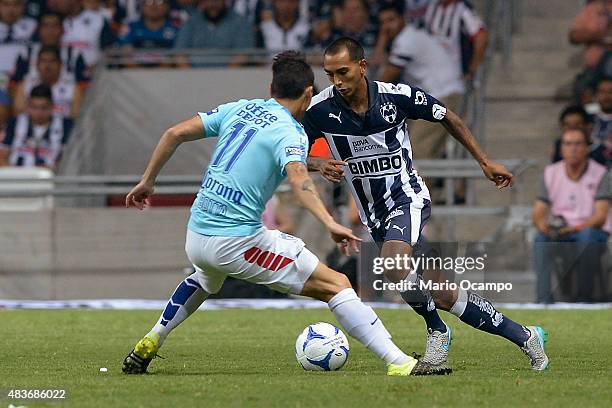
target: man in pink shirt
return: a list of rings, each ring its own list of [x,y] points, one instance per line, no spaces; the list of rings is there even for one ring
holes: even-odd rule
[[[562,161],[549,165],[545,169],[540,188],[533,210],[533,222],[539,232],[535,239],[534,254],[535,269],[537,276],[537,302],[548,303],[552,301],[550,285],[550,273],[553,255],[551,242],[577,243],[572,248],[576,255],[575,265],[578,276],[577,300],[588,301],[593,299],[593,276],[601,272],[601,249],[604,248],[610,233],[609,203],[612,198],[612,179],[607,168],[588,158],[589,150],[589,137],[583,128],[571,128],[564,131],[561,140],[561,151]]]

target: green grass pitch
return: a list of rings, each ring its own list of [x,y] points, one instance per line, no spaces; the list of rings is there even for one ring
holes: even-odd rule
[[[447,377],[386,377],[384,365],[354,340],[350,339],[351,350],[348,364],[339,372],[304,372],[295,360],[293,349],[296,337],[307,324],[321,320],[337,324],[329,310],[233,310],[197,312],[170,336],[160,353],[165,359],[154,359],[146,376],[126,376],[121,371],[121,361],[140,337],[153,325],[159,313],[154,311],[25,311],[0,310],[0,390],[66,388],[69,398],[62,402],[16,401],[0,398],[0,406],[59,407],[274,407],[466,407],[484,406],[505,407],[612,407],[612,310],[588,311],[507,311],[508,315],[520,322],[541,324],[550,334],[547,351],[551,360],[550,370],[540,373],[530,371],[527,357],[508,341],[472,329],[448,314],[443,315],[455,332],[449,362],[456,372]],[[409,310],[379,310],[379,314],[398,343],[406,352],[423,351],[425,341],[424,326],[419,317]],[[100,367],[108,367],[108,373],[99,372]]]

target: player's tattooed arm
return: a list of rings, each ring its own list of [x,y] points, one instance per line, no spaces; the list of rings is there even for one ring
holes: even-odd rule
[[[489,159],[467,126],[461,119],[461,118],[452,111],[448,109],[444,118],[441,122],[448,132],[468,150],[481,167],[485,175],[489,180],[493,181],[498,188],[502,188],[512,186],[513,182],[513,175],[504,165],[495,162]]]
[[[343,166],[347,165],[347,163],[343,161],[339,160],[329,159],[319,157],[307,156],[307,166],[309,171],[316,171],[320,172],[323,177],[327,180],[333,182],[340,182],[344,174]]]
[[[308,173],[307,167],[301,162],[289,162],[285,168],[288,179],[295,195],[302,205],[320,220],[330,232],[333,240],[341,245],[341,250],[347,255],[350,247],[357,252],[357,242],[361,240],[354,235],[350,229],[338,224],[328,212],[318,193],[315,185]]]
[[[323,224],[327,225],[333,221],[333,219],[327,210],[320,197],[313,182],[308,173],[306,166],[300,162],[292,162],[287,164],[285,168],[286,170],[288,179],[292,187],[293,191],[300,203],[317,217]]]

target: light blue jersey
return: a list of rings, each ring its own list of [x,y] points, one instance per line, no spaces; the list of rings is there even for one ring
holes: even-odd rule
[[[308,149],[308,139],[302,127],[292,116],[289,111],[273,99],[254,99],[227,103],[207,113],[198,113],[203,123],[207,137],[218,137],[217,144],[196,199],[192,206],[188,229],[204,235],[223,236],[245,236],[253,234],[262,227],[261,216],[269,199],[286,176],[285,167],[287,163],[297,161],[305,163]]]

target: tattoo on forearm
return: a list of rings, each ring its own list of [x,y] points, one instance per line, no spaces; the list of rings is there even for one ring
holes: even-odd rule
[[[302,191],[309,191],[313,193],[317,193],[316,192],[314,189],[314,185],[312,181],[313,180],[305,180],[302,184]]]

